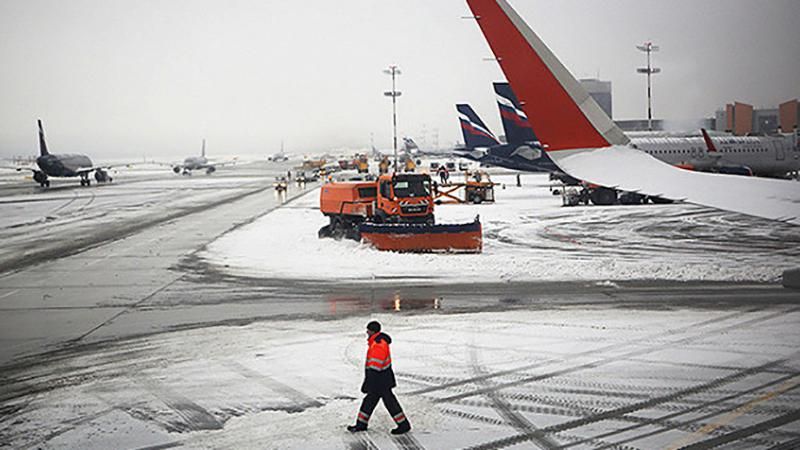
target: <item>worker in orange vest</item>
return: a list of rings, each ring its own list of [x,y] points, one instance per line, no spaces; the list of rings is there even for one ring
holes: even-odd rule
[[[383,400],[385,406],[397,425],[395,429],[391,430],[391,434],[403,434],[411,430],[411,426],[392,390],[396,385],[395,377],[391,365],[391,357],[389,345],[392,339],[387,335],[381,332],[381,324],[376,321],[372,321],[367,325],[368,347],[365,368],[365,378],[361,388],[362,393],[366,394],[359,411],[356,424],[347,427],[348,431],[353,432],[366,431],[370,417],[379,400]]]

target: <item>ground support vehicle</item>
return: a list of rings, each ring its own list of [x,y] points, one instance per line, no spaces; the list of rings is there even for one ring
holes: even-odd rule
[[[288,184],[286,177],[277,177],[275,183],[274,181],[273,186],[276,192],[283,192],[287,190]]]
[[[621,191],[615,189],[584,183],[580,183],[576,185],[571,185],[551,186],[551,191],[555,195],[561,194],[563,206],[576,206],[582,204],[587,205],[591,204],[601,206],[620,204],[625,205],[633,205],[646,204],[650,202],[658,204],[669,203],[673,201],[653,196],[646,196],[635,192]]]
[[[473,176],[465,175],[466,182],[450,182],[434,186],[434,200],[437,204],[450,203],[470,203],[479,204],[485,202],[495,202],[494,189],[495,184],[491,181],[485,172],[474,172]],[[458,193],[463,189],[463,196]]]
[[[319,237],[346,238],[368,242],[381,250],[420,252],[480,252],[482,248],[482,234],[479,220],[466,224],[456,224],[436,225],[434,218],[434,205],[431,188],[431,181],[428,174],[383,174],[376,181],[352,182],[332,182],[322,186],[320,196],[320,211],[329,218],[330,222],[318,231]]]

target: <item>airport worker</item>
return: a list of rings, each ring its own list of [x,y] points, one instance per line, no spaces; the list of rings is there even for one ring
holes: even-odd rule
[[[437,171],[441,181],[441,185],[446,183],[448,178],[449,178],[447,169],[444,164],[440,166],[439,167]]]
[[[356,424],[347,427],[348,431],[353,433],[367,430],[369,419],[380,399],[397,425],[395,429],[391,430],[391,434],[403,434],[411,430],[411,426],[392,390],[396,385],[395,377],[391,365],[391,357],[389,345],[392,339],[386,334],[381,332],[381,324],[376,321],[372,321],[367,325],[368,347],[365,368],[365,376],[361,389],[362,393],[366,394],[359,410]]]

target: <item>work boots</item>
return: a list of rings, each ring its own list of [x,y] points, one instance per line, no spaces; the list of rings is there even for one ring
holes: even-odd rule
[[[396,435],[404,434],[410,431],[412,429],[408,420],[405,420],[400,423],[399,423],[397,428],[391,430],[391,434]]]
[[[352,433],[360,432],[368,430],[367,429],[367,425],[361,422],[357,422],[355,425],[351,425],[347,426],[347,430]]]

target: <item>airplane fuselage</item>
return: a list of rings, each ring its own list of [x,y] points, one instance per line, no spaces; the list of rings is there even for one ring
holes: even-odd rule
[[[709,151],[702,137],[667,137],[635,138],[631,139],[632,146],[647,153],[660,160],[673,165],[692,168],[701,171],[714,171],[730,167],[747,167],[755,176],[782,177],[788,173],[800,170],[800,148],[794,145],[791,139],[778,137],[741,137],[727,136],[711,138],[718,151]]]
[[[700,171],[723,171],[727,169],[744,168],[753,175],[768,177],[784,177],[788,173],[800,170],[800,148],[794,145],[791,139],[778,137],[718,137],[712,138],[718,151],[709,151],[702,137],[648,137],[631,139],[631,146],[669,164]],[[535,145],[513,144],[503,144],[486,148],[484,157],[475,159],[481,162],[515,170],[532,171],[559,171],[548,157],[541,157],[540,148]]]
[[[184,169],[192,170],[196,170],[208,167],[208,161],[206,157],[200,156],[192,156],[186,158],[183,163]]]
[[[48,154],[37,157],[36,162],[42,172],[51,177],[71,177],[80,176],[79,169],[87,169],[93,167],[93,164],[89,157],[79,154]]]

